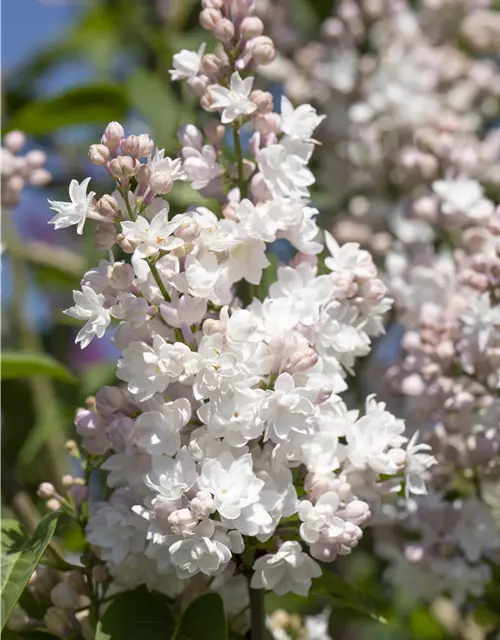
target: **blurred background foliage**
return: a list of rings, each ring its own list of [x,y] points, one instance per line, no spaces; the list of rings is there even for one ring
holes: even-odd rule
[[[150,132],[159,147],[165,147],[168,156],[179,153],[175,134],[180,124],[196,121],[196,99],[188,93],[183,83],[171,85],[168,72],[173,54],[183,48],[196,49],[207,36],[198,25],[199,0],[22,0],[3,0],[3,133],[17,128],[28,134],[28,148],[39,148],[46,152],[53,180],[46,188],[25,188],[20,204],[13,211],[3,210],[2,307],[3,350],[26,353],[26,359],[14,369],[5,358],[2,379],[2,516],[15,516],[33,528],[41,508],[35,492],[41,481],[52,481],[57,487],[64,472],[79,473],[65,453],[65,442],[74,436],[72,422],[75,409],[102,385],[114,382],[113,346],[109,341],[95,341],[82,353],[74,344],[76,328],[61,311],[71,305],[71,290],[78,287],[81,274],[100,260],[88,228],[82,239],[71,231],[55,233],[46,224],[51,216],[46,199],[66,200],[69,181],[91,176],[98,196],[108,188],[104,174],[87,161],[88,145],[98,141],[106,124],[113,119],[122,122],[131,133]],[[356,589],[349,607],[335,608],[331,623],[332,638],[377,640],[438,640],[459,637],[440,612],[414,607],[402,593],[389,593],[382,583],[383,564],[369,553],[369,533],[366,547],[335,566]],[[289,3],[291,17],[300,26],[304,41],[313,36],[332,9],[332,0],[281,0]],[[335,601],[335,583],[327,584],[325,597],[306,598],[267,596],[268,612],[280,607],[298,613],[315,612]],[[198,203],[195,191],[176,187],[169,198],[174,212]],[[359,613],[359,609],[378,612],[387,619],[387,625]],[[68,532],[66,544],[76,552],[82,540]],[[312,197],[322,204],[321,192]],[[40,375],[25,377],[36,368]],[[321,211],[328,216],[328,202]],[[45,354],[58,362],[44,360]]]

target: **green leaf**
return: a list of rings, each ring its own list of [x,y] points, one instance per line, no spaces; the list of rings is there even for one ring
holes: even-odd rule
[[[111,120],[120,120],[126,115],[127,107],[127,102],[124,90],[120,85],[107,84],[95,84],[76,87],[50,98],[29,103],[19,111],[7,122],[7,130],[20,129],[26,133],[36,135],[50,133],[60,128],[78,124],[95,122],[104,125]]]
[[[50,356],[45,354],[19,352],[11,351],[1,351],[1,380],[24,378],[35,376],[43,376],[53,378],[62,381],[75,384],[76,380],[69,370],[59,362]]]
[[[116,597],[107,608],[97,626],[95,640],[171,640],[175,627],[175,621],[171,613],[168,599],[163,595],[156,593],[149,593],[138,588],[138,590],[126,592]]]
[[[169,84],[164,84],[157,75],[141,68],[131,76],[128,82],[127,91],[130,103],[139,114],[153,129],[155,141],[160,145],[167,148],[175,143],[175,135],[180,122],[181,111],[179,103]]]
[[[227,640],[227,634],[226,621],[222,599],[218,594],[210,593],[200,597],[191,603],[185,611],[179,623],[174,636],[175,640],[206,640],[208,637],[211,640]]]
[[[116,363],[112,363],[105,362],[88,367],[82,372],[80,382],[80,393],[85,396],[95,394],[100,387],[107,385],[113,385],[116,381]]]
[[[42,520],[37,527],[32,537],[26,539],[18,522],[10,520],[2,522],[1,580],[1,628],[3,628],[22,593],[55,532],[57,521],[60,515],[59,513],[51,513]]]
[[[368,616],[377,621],[386,624],[386,619],[365,603],[361,596],[351,585],[338,575],[329,570],[323,570],[323,575],[313,581],[313,591],[317,593],[320,592],[326,595],[332,604],[341,607],[353,609]]]

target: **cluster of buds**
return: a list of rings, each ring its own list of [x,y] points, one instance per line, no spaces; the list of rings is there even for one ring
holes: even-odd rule
[[[1,152],[1,202],[3,207],[15,207],[19,201],[20,193],[26,185],[42,186],[50,182],[52,176],[44,167],[47,159],[45,153],[40,150],[32,150],[23,155],[18,155],[26,145],[26,136],[20,131],[11,131],[3,137]]]

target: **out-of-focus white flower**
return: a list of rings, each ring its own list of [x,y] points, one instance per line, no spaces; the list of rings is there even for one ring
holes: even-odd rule
[[[91,179],[89,176],[79,184],[76,180],[72,180],[69,187],[69,194],[71,202],[61,202],[48,200],[52,210],[56,211],[56,215],[50,220],[50,224],[53,224],[55,229],[65,228],[73,225],[77,225],[77,233],[82,235],[85,222],[89,212],[93,198],[95,197],[95,192],[91,191],[87,196],[87,189]]]
[[[178,53],[173,56],[173,63],[174,69],[169,71],[172,81],[175,81],[187,78],[191,78],[198,74],[200,70],[201,62],[206,47],[206,43],[203,43],[197,51],[187,50],[183,49]]]

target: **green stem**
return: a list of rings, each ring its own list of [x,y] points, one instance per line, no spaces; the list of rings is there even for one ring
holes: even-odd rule
[[[151,271],[156,283],[160,290],[165,301],[169,302],[170,298],[167,290],[163,282],[155,264],[148,260],[148,263]]]
[[[238,184],[240,192],[240,199],[248,198],[248,183],[244,175],[244,169],[242,148],[241,144],[240,129],[240,125],[235,122],[233,125],[233,131],[234,147],[237,161],[238,175]]]
[[[250,628],[251,636],[251,640],[264,640],[265,636],[265,620],[264,597],[264,590],[260,589],[254,589],[250,587],[250,576],[248,579],[248,585],[250,604],[250,610],[251,624]]]
[[[133,221],[135,221],[137,217],[130,204],[128,197],[129,189],[127,185],[127,188],[122,187],[118,184],[117,188],[125,203],[126,208],[130,218]]]

